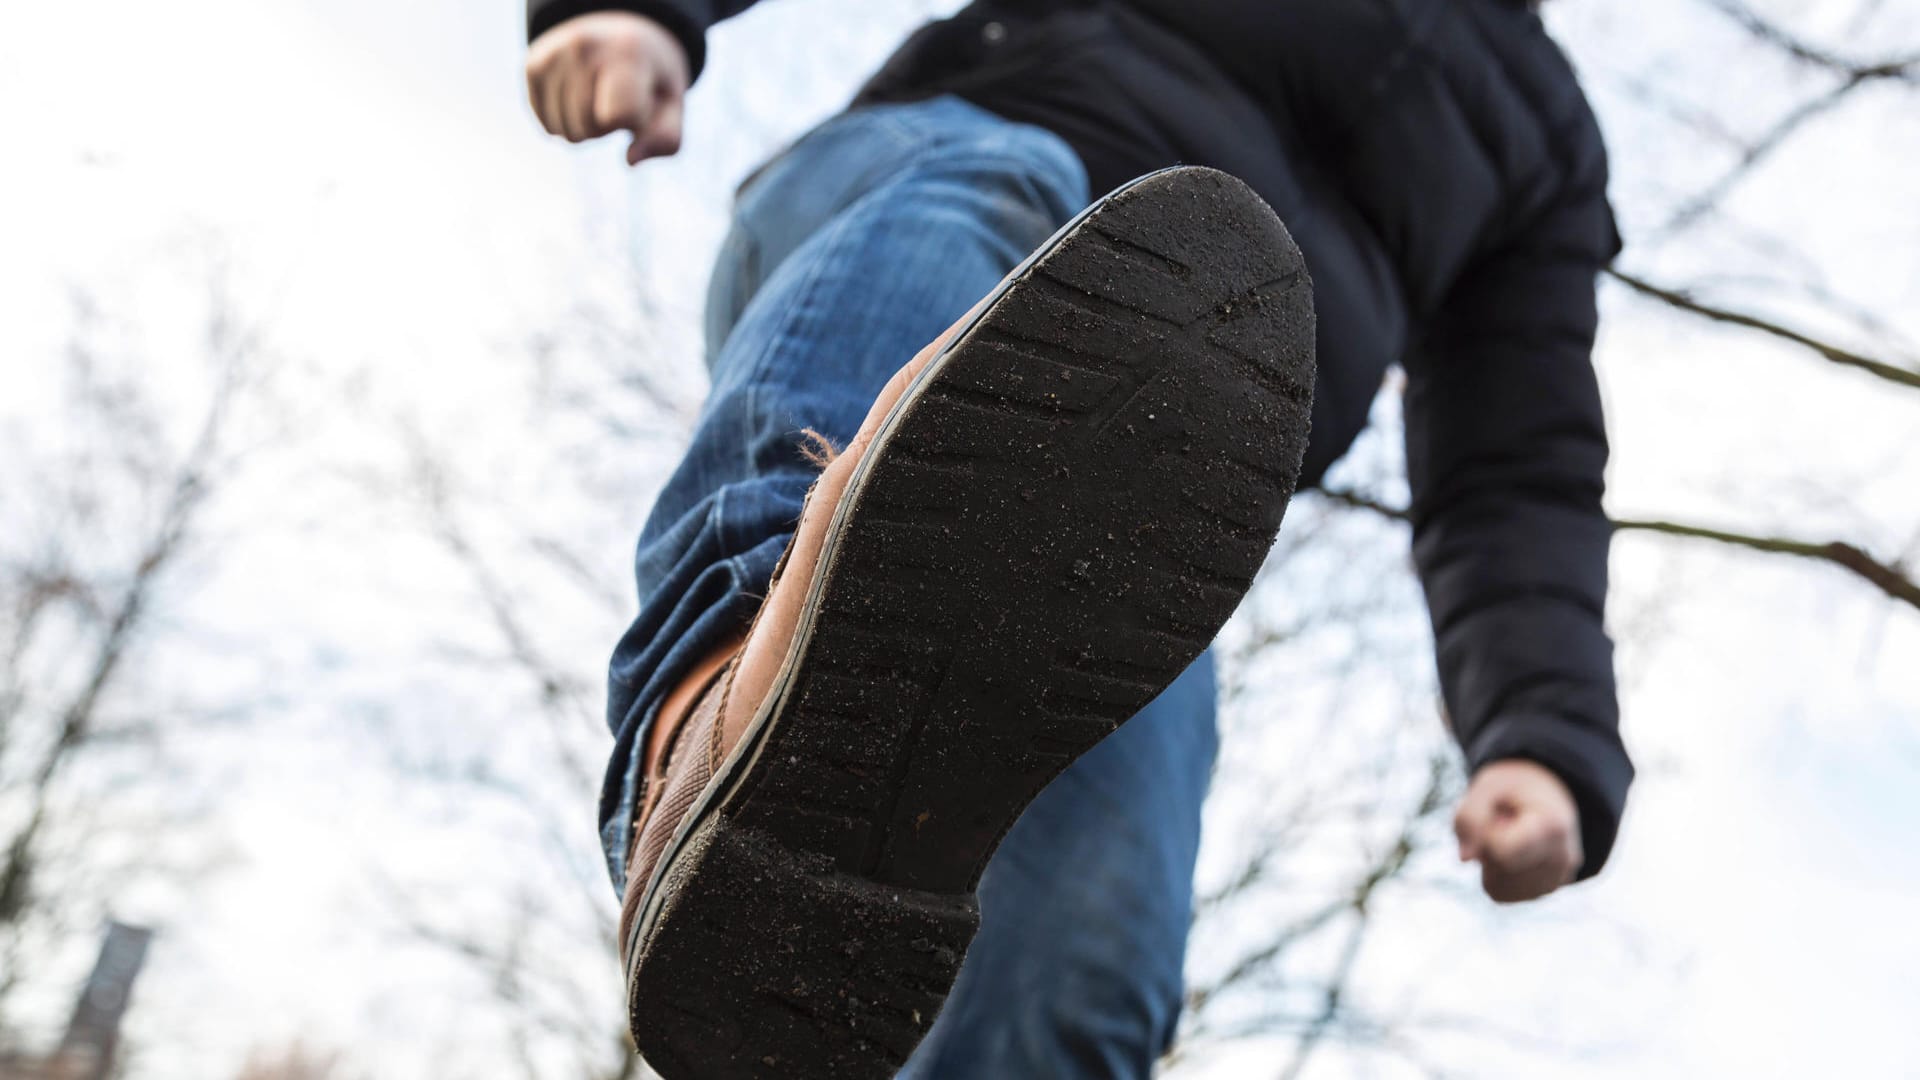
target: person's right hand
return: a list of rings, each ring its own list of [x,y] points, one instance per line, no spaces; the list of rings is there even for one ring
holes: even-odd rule
[[[577,144],[622,130],[633,133],[627,161],[634,166],[647,158],[672,155],[680,148],[684,101],[690,80],[688,55],[676,37],[658,22],[629,12],[599,12],[569,19],[544,32],[533,44],[527,60],[529,95],[535,112],[547,131]]]

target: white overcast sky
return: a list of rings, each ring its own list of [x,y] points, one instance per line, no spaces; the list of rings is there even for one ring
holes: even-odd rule
[[[52,396],[71,289],[85,287],[151,343],[158,393],[191,397],[198,269],[220,251],[236,296],[312,386],[358,386],[369,411],[410,417],[440,443],[472,448],[474,469],[532,485],[511,430],[520,376],[491,361],[567,317],[580,295],[618,304],[625,270],[637,267],[661,307],[658,346],[671,384],[696,395],[696,312],[733,183],[768,151],[834,109],[905,29],[938,3],[780,0],[724,29],[692,106],[684,157],[629,174],[614,144],[572,150],[543,139],[522,102],[520,0],[74,0],[11,12],[0,58],[0,418],[26,424]],[[1540,911],[1462,916],[1454,909],[1409,914],[1377,943],[1372,979],[1448,979],[1476,1001],[1565,1016],[1590,1050],[1607,1031],[1606,1050],[1552,1076],[1901,1078],[1920,1071],[1920,621],[1836,573],[1632,538],[1618,544],[1616,613],[1658,610],[1659,633],[1628,657],[1627,731],[1644,771],[1626,832],[1606,879]],[[454,864],[407,825],[407,797],[361,777],[370,757],[351,728],[292,708],[293,745],[248,750],[224,813],[232,860],[196,902],[211,923],[158,954],[141,1002],[168,1025],[143,1024],[141,1076],[217,1077],[245,1047],[306,1032],[320,1042],[406,1041],[406,1023],[446,1021],[433,963],[396,960],[386,940],[356,934],[338,896],[367,847]],[[1742,345],[1609,292],[1600,364],[1615,436],[1612,508],[1624,517],[1663,512],[1822,539],[1845,534],[1912,557],[1920,520],[1920,406],[1795,352]],[[1920,339],[1920,115],[1882,94],[1822,125],[1809,152],[1741,187],[1731,209],[1747,226],[1699,243],[1629,250],[1629,262],[1672,278],[1716,266],[1734,289],[1779,270],[1741,231],[1789,237],[1827,284]],[[230,643],[237,681],[321,660],[348,667],[421,631],[381,599],[452,593],[413,547],[306,538],[300,524],[334,508],[271,476],[257,483],[274,535],[196,573],[195,624]],[[1628,240],[1657,223],[1655,210],[1723,165],[1714,147],[1679,140],[1634,102],[1633,80],[1674,87],[1718,106],[1750,100],[1757,117],[1804,87],[1743,65],[1739,42],[1664,0],[1555,0],[1553,18],[1592,87],[1609,131]],[[359,417],[304,412],[306,461],[373,459]],[[1838,36],[1855,4],[1780,1],[1773,8]],[[360,1061],[374,1077],[452,1075],[378,1049]],[[1437,972],[1420,959],[1454,933],[1493,944]],[[570,628],[591,671],[619,620]],[[1920,18],[1902,1],[1875,32],[1913,47]],[[1266,1075],[1255,1060],[1234,1060],[1219,1075]],[[599,547],[616,565],[629,539],[609,533]],[[1507,1075],[1493,1062],[1462,1075]]]

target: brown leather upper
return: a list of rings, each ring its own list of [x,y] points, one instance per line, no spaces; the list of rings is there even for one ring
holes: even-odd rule
[[[647,738],[643,760],[645,781],[636,810],[619,935],[620,947],[627,950],[632,925],[645,905],[647,886],[675,833],[713,780],[723,762],[744,735],[753,711],[728,708],[734,675],[746,653],[746,643],[770,605],[763,605],[743,632],[725,642],[692,670],[661,705]],[[809,430],[810,459],[826,467],[841,454],[827,439]],[[798,532],[775,565],[767,596],[778,587],[795,549]],[[819,485],[817,481],[803,500],[801,516],[804,520]]]
[[[654,738],[650,738],[646,763],[647,773],[640,811],[636,816],[635,841],[628,860],[626,888],[620,924],[621,949],[627,948],[632,925],[643,903],[647,884],[673,836],[713,778],[734,740],[727,740],[722,720],[733,668],[731,660],[712,675],[692,708],[677,716],[657,716]]]

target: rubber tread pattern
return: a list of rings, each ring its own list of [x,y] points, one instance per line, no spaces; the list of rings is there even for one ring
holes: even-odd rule
[[[1298,251],[1275,215],[1243,183],[1216,171],[1188,168],[1156,173],[1103,200],[1055,238],[921,377],[869,451],[847,493],[777,706],[721,779],[733,785],[699,812],[657,881],[629,980],[635,1036],[648,1062],[666,1078],[891,1077],[933,1021],[978,923],[973,891],[996,846],[1042,787],[1169,685],[1209,643],[1248,589],[1278,530],[1306,448],[1313,377],[1312,291]]]

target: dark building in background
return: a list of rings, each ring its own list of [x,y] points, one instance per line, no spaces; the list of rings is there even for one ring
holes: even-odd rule
[[[113,922],[108,925],[98,959],[75,1004],[67,1029],[54,1053],[45,1058],[0,1058],[0,1080],[106,1080],[113,1072],[118,1051],[120,1032],[131,998],[132,989],[145,960],[153,933],[145,928]]]

